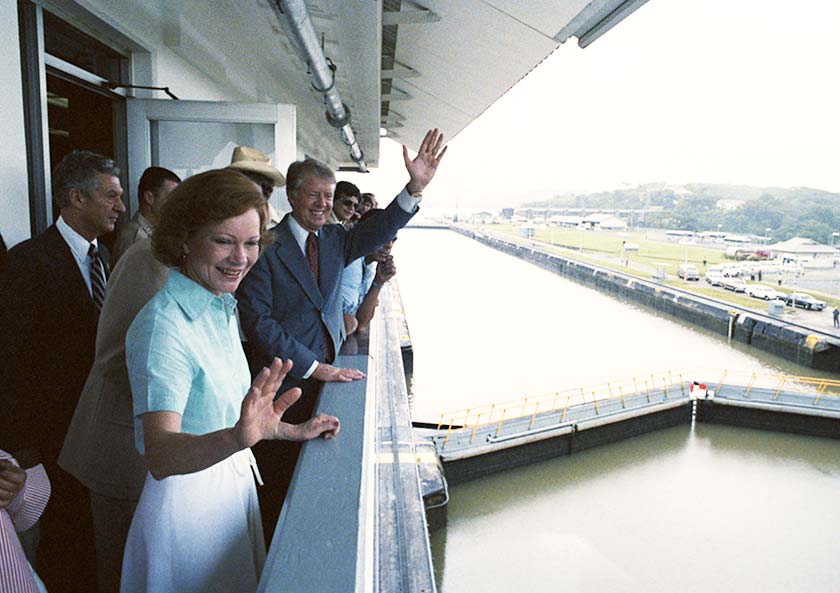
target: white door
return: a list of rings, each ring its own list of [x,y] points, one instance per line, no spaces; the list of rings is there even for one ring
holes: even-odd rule
[[[258,149],[270,157],[273,165],[285,174],[288,167],[296,158],[296,128],[295,109],[294,105],[145,99],[127,99],[127,132],[129,175],[129,187],[124,189],[131,197],[131,215],[137,208],[136,191],[140,176],[148,166],[160,166],[171,170],[184,179],[201,171],[228,166],[235,146],[247,146]],[[281,212],[289,209],[285,199],[285,192],[276,192],[269,201]]]

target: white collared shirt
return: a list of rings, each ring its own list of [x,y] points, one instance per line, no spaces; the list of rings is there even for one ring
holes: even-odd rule
[[[60,215],[55,224],[57,229],[69,247],[78,266],[88,290],[92,294],[92,290],[90,274],[91,259],[89,255],[89,250],[91,243],[98,250],[98,242],[95,237],[92,242],[87,240],[71,227],[66,222]]]
[[[306,256],[306,241],[310,232],[302,227],[299,222],[295,219],[293,215],[290,215],[289,220],[289,224],[290,230],[304,257]],[[320,231],[316,231],[314,235],[319,236]]]

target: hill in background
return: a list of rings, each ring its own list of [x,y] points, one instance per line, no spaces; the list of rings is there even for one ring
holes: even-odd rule
[[[700,183],[677,185],[661,183],[650,183],[631,188],[586,194],[561,194],[549,199],[525,204],[521,207],[542,208],[588,208],[645,211],[641,216],[634,216],[643,226],[698,231],[720,229],[727,232],[760,235],[770,234],[772,241],[782,241],[795,236],[807,237],[823,243],[829,243],[833,232],[840,231],[840,194],[809,188],[782,188]]]

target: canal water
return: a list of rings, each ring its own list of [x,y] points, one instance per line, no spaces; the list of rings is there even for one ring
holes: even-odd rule
[[[674,428],[452,487],[448,527],[433,534],[431,544],[441,593],[546,592],[566,591],[597,592],[840,591],[840,445],[838,441],[699,424]],[[414,347],[414,373],[410,386],[415,420],[436,421],[442,412],[626,378],[668,372],[714,384],[724,372],[814,374],[810,370],[686,324],[656,316],[628,302],[602,294],[449,231],[410,229],[401,232],[394,251],[402,296]]]

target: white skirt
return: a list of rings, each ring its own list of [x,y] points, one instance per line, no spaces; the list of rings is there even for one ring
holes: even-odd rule
[[[148,473],[128,535],[122,567],[121,593],[253,593],[256,589],[265,559],[265,548],[256,490],[251,468],[253,456],[249,450],[244,450],[202,471],[186,475],[173,476],[157,481]]]

